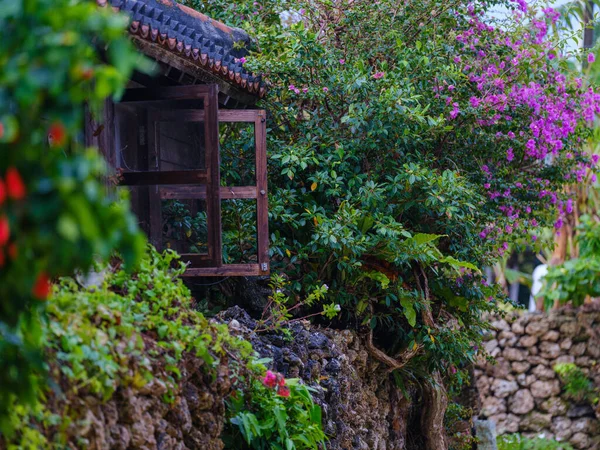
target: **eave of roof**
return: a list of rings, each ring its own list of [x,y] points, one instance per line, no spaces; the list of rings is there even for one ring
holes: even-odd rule
[[[200,72],[208,76],[208,80],[215,77],[244,92],[262,98],[266,92],[266,86],[261,76],[256,76],[248,72],[240,61],[248,52],[251,42],[250,38],[243,30],[230,27],[190,8],[170,0],[95,0],[99,6],[111,6],[114,10],[126,13],[130,18],[129,33],[143,45],[138,45],[143,52],[168,64],[164,56],[169,54],[173,58],[184,59],[177,66],[196,75]]]

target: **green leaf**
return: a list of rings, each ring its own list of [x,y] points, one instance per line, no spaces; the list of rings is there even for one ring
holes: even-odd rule
[[[429,234],[423,233],[418,233],[413,236],[412,239],[418,246],[423,245],[434,241],[446,235]]]
[[[408,322],[411,327],[415,327],[417,315],[414,306],[413,301],[410,297],[401,298],[400,303],[402,306],[404,315]]]

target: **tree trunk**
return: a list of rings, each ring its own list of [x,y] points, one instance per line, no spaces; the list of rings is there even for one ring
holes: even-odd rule
[[[425,446],[424,450],[448,450],[448,441],[445,433],[444,424],[444,418],[448,402],[447,394],[441,377],[438,371],[435,371],[432,376],[432,380],[423,383],[423,399],[421,421],[421,427],[425,442]]]
[[[412,398],[408,398],[396,387],[394,385],[392,381],[390,421],[391,425],[391,434],[393,445],[389,450],[406,450],[408,441],[408,419],[412,402]]]

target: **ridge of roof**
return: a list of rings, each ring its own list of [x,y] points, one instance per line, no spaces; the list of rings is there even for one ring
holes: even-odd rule
[[[247,55],[252,42],[247,33],[238,28],[230,27],[174,0],[95,0],[100,7],[111,6],[114,10],[126,13],[130,18],[129,33],[141,39],[160,46],[169,52],[190,62],[195,66],[244,91],[262,98],[266,92],[266,84],[260,75],[254,75],[247,71],[240,60]]]

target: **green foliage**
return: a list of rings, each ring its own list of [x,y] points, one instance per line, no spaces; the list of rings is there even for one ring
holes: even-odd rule
[[[61,386],[63,392],[48,389],[38,397],[32,406],[13,399],[8,420],[14,434],[5,434],[8,443],[23,448],[53,448],[76,437],[77,427],[83,423],[86,411],[81,411],[79,399],[90,395],[101,401],[111,398],[117,389],[128,387],[139,389],[152,379],[156,379],[168,386],[164,401],[170,402],[177,390],[180,377],[179,363],[185,355],[191,355],[202,359],[208,375],[215,375],[215,367],[228,359],[227,353],[235,355],[243,365],[248,364],[253,356],[252,346],[246,341],[230,336],[226,325],[210,323],[200,314],[192,310],[191,294],[178,277],[184,270],[183,263],[176,263],[177,257],[171,250],[160,254],[151,249],[141,262],[138,271],[133,275],[122,267],[120,263],[102,268],[100,282],[85,288],[77,278],[63,278],[56,287],[48,303],[48,326],[45,342],[45,350],[51,363],[50,371],[54,386]],[[257,372],[265,368],[257,365]]]
[[[235,2],[186,0],[190,6],[228,24],[242,27],[257,39],[260,52],[248,57],[247,67],[268,77],[271,91],[261,105],[269,110],[268,135],[272,269],[289,275],[289,288],[297,302],[325,283],[330,287],[323,302],[340,304],[339,326],[373,328],[375,339],[390,355],[417,345],[421,350],[406,368],[448,369],[474,360],[486,324],[481,318],[484,312],[495,310],[503,295],[497,287],[488,286],[478,270],[501,259],[508,248],[522,249],[531,244],[530,235],[537,225],[552,225],[557,212],[541,189],[558,193],[576,166],[589,160],[581,151],[577,139],[585,140],[590,132],[582,124],[563,144],[571,155],[557,157],[551,166],[526,158],[527,137],[518,137],[519,131],[531,129],[532,109],[524,104],[501,111],[511,120],[492,119],[498,111],[471,106],[469,98],[483,91],[471,80],[472,68],[506,61],[507,70],[497,69],[507,94],[533,82],[550,98],[557,91],[552,74],[568,68],[560,59],[519,60],[518,51],[502,42],[523,42],[523,51],[541,55],[556,44],[538,44],[526,24],[536,16],[532,7],[527,20],[515,21],[477,35],[483,57],[457,41],[477,27],[473,23],[494,6],[490,3],[461,1],[450,6],[437,0],[399,4],[395,1],[330,3],[299,0],[243,1]],[[236,153],[243,134],[229,130],[228,140],[222,142],[225,151]],[[570,73],[562,84],[576,90]],[[507,161],[507,150],[513,144],[516,156]],[[460,113],[452,118],[453,101],[460,105]],[[316,311],[303,305],[309,315]]]
[[[564,443],[542,437],[530,438],[525,437],[518,434],[514,434],[510,435],[505,435],[499,436],[497,440],[498,446],[498,450],[574,450],[572,446],[567,443]]]
[[[44,334],[44,311],[49,279],[71,273],[76,268],[87,270],[96,258],[107,258],[117,247],[131,268],[143,252],[144,241],[125,199],[109,199],[106,195],[103,160],[97,152],[82,146],[83,113],[86,107],[96,115],[107,96],[119,95],[134,68],[148,70],[123,34],[127,19],[107,8],[101,10],[92,1],[52,0],[17,0],[3,3],[0,9],[0,25],[3,37],[0,43],[0,170],[0,221],[3,225],[0,253],[0,429],[7,428],[6,414],[15,397],[34,400],[37,386],[43,382],[44,362],[40,351]]]
[[[600,391],[595,387],[593,383],[583,372],[578,366],[572,363],[563,363],[559,364],[556,364],[553,369],[559,376],[563,385],[564,394],[567,398],[579,403],[586,402],[593,404],[597,404],[600,400]]]
[[[550,308],[557,300],[561,305],[571,301],[574,306],[581,306],[587,297],[600,297],[600,224],[595,218],[588,216],[582,216],[578,227],[577,242],[579,249],[579,257],[567,261],[557,266],[550,266],[544,278],[544,289],[540,294],[544,299],[545,307]]]
[[[229,413],[231,417],[231,423],[223,438],[227,448],[243,449],[268,450],[320,449],[325,447],[325,435],[322,429],[322,415],[320,406],[314,403],[309,388],[295,379],[286,379],[286,384],[290,389],[290,397],[282,397],[255,378],[246,392],[239,391],[229,399]]]
[[[286,290],[288,283],[283,276],[276,274],[272,274],[269,286],[272,292],[264,309],[261,319],[258,323],[257,327],[257,331],[287,331],[283,326],[289,324],[294,321],[305,319],[307,317],[300,317],[292,319],[294,310],[299,311],[303,306],[308,307],[313,307],[317,303],[322,303],[329,289],[327,285],[323,285],[315,288],[303,301],[298,301],[294,302],[287,294]],[[322,304],[322,312],[315,313],[310,316],[322,315],[331,320],[337,316],[341,308],[338,304],[331,303],[329,304]]]

